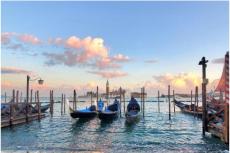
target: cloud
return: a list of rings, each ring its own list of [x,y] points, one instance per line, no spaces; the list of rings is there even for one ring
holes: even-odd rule
[[[157,63],[159,61],[152,59],[150,60],[146,60],[143,62],[148,63]]]
[[[212,63],[215,64],[223,64],[225,60],[224,58],[216,58],[212,60]]]
[[[10,43],[11,42],[11,38],[16,35],[16,33],[10,32],[4,32],[2,33],[1,34],[1,43],[2,45],[6,45]]]
[[[40,41],[36,36],[29,34],[18,34],[18,40],[20,40],[22,42],[31,44],[36,45],[41,43],[41,39]]]
[[[62,53],[50,53],[46,52],[42,54],[47,58],[47,61],[44,63],[49,66],[53,66],[59,64],[63,64],[67,66],[76,66],[74,65],[82,66],[86,66],[90,67],[94,69],[95,68],[102,70],[103,69],[117,69],[121,68],[121,63],[123,62],[127,62],[131,59],[129,57],[122,54],[119,54],[112,56],[109,55],[109,51],[107,47],[106,47],[104,43],[104,39],[96,37],[97,38],[88,37],[81,39],[75,36],[72,36],[66,39],[63,39],[59,37],[52,39],[52,38],[48,40],[50,44],[52,44],[56,46],[61,46],[65,48],[67,50]]]
[[[10,44],[6,46],[7,49],[18,50],[25,51],[28,49],[24,48],[25,47],[21,44]]]
[[[4,74],[30,74],[33,72],[25,70],[19,68],[11,67],[2,67],[1,69],[1,73]]]
[[[127,56],[125,56],[121,54],[116,54],[118,55],[114,55],[111,59],[114,61],[119,62],[126,62],[130,60],[131,59]]]
[[[14,32],[4,32],[2,33],[1,34],[1,42],[3,45],[7,45],[16,41],[19,43],[22,42],[20,43],[25,43],[35,45],[42,43],[40,42],[42,41],[35,36],[30,34],[22,34]]]
[[[200,86],[201,82],[201,79],[199,75],[192,73],[180,73],[178,74],[168,74],[153,76],[154,80],[155,80],[155,84],[154,85],[159,87],[163,87],[167,88],[168,85],[171,85],[171,87],[178,91],[182,91],[181,92],[193,89],[196,86]]]
[[[101,76],[103,78],[108,78],[106,79],[121,77],[127,76],[128,74],[124,72],[118,71],[88,71],[88,73],[90,73]]]

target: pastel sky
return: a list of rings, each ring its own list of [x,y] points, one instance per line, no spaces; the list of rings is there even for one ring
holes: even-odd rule
[[[80,94],[87,90],[91,90],[95,91],[98,84],[101,92],[104,92],[106,80],[110,81],[111,89],[115,89],[121,86],[128,91],[140,91],[141,86],[145,86],[149,95],[155,95],[158,89],[163,92],[165,92],[169,83],[176,92],[187,93],[201,83],[201,66],[198,65],[199,60],[204,56],[209,60],[207,71],[207,76],[209,79],[209,89],[213,88],[221,75],[223,66],[223,58],[229,47],[229,31],[228,2],[128,2],[39,2],[2,2],[1,23],[1,79],[2,95],[5,91],[10,94],[13,88],[25,92],[26,84],[26,75],[28,74],[32,77],[39,76],[45,80],[44,85],[40,86],[35,82],[31,82],[32,89],[39,89],[43,95],[48,95],[48,90],[53,89],[55,93],[59,94],[62,92],[71,93],[74,88]]]

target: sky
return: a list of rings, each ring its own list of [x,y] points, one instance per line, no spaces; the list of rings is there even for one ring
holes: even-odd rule
[[[41,1],[39,2],[2,2],[1,17],[1,93],[6,92],[11,95],[12,88],[18,90],[25,92],[26,86],[26,75],[30,75],[33,78],[41,77],[44,81],[44,85],[38,85],[36,81],[30,82],[30,87],[36,90],[40,90],[43,95],[48,95],[48,91],[52,89],[57,95],[63,93],[72,94],[73,89],[76,89],[78,94],[82,94],[86,91],[95,91],[98,84],[99,91],[104,93],[105,89],[106,80],[110,80],[110,90],[119,88],[120,86],[129,92],[134,91],[140,91],[144,85],[149,95],[156,95],[158,90],[165,93],[169,84],[175,92],[182,93],[188,93],[192,90],[194,90],[196,85],[200,87],[201,83],[201,67],[197,64],[204,55],[209,61],[207,69],[207,76],[209,80],[209,90],[214,88],[222,74],[224,56],[229,47],[229,29],[228,2],[153,2],[79,2],[75,1],[67,2],[49,2]]]

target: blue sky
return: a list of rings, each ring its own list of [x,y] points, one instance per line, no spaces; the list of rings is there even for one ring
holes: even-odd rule
[[[152,76],[163,76],[169,73],[173,78],[181,73],[191,73],[200,77],[201,68],[197,64],[202,56],[206,56],[210,61],[208,68],[208,75],[211,80],[218,79],[221,74],[223,65],[219,64],[212,64],[210,60],[223,57],[229,46],[228,29],[229,25],[228,14],[228,2],[75,2],[2,2],[2,32],[14,32],[18,34],[30,34],[38,38],[44,42],[51,38],[60,37],[64,39],[74,36],[83,39],[89,36],[93,38],[102,38],[110,56],[121,54],[129,57],[130,60],[121,64],[122,66],[119,71],[127,74],[126,76],[109,79],[115,84],[119,84],[132,87],[139,85],[143,85],[147,82],[157,82]],[[11,67],[34,71],[47,80],[46,82],[54,87],[59,84],[72,85],[72,82],[76,82],[75,86],[86,84],[90,82],[94,84],[104,85],[107,78],[87,72],[92,71],[90,67],[77,65],[69,67],[63,64],[59,64],[52,66],[48,66],[44,64],[47,58],[41,54],[45,52],[62,54],[65,50],[65,48],[46,44],[40,45],[33,45],[29,44],[26,51],[8,49],[2,45],[2,67]],[[6,82],[13,82],[16,77],[20,83],[24,83],[23,74],[2,74],[2,80]],[[145,60],[155,60],[158,62],[152,63],[146,63]],[[38,54],[36,56],[29,56],[30,52]],[[151,83],[152,87],[155,83]],[[104,72],[109,70],[102,70]]]

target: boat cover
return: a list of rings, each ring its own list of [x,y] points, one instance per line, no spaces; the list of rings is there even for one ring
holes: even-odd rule
[[[139,111],[140,111],[140,107],[136,99],[132,97],[127,107],[128,112],[132,110]]]

